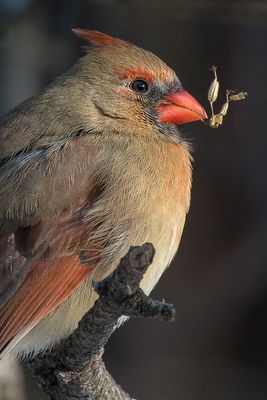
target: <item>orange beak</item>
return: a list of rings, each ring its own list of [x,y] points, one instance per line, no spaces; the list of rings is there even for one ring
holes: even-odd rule
[[[159,116],[161,122],[167,122],[177,124],[181,124],[194,121],[202,120],[208,117],[204,109],[197,101],[197,100],[182,88],[179,89],[179,90],[166,96],[161,103],[158,108]]]

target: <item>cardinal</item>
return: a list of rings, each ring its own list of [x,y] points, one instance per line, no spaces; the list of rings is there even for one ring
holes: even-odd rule
[[[191,178],[191,159],[188,145],[180,136],[177,125],[206,118],[204,109],[182,86],[174,71],[155,55],[127,42],[96,31],[73,29],[75,34],[87,42],[87,51],[66,73],[59,77],[40,93],[20,104],[0,120],[0,358],[10,355],[31,356],[50,348],[72,332],[85,312],[92,307],[97,296],[92,288],[92,279],[101,280],[113,271],[131,246],[151,242],[156,250],[155,258],[142,280],[141,287],[148,295],[173,258],[178,248],[190,202]]]

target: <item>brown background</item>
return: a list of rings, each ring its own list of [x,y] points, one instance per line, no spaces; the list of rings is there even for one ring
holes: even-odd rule
[[[153,296],[175,304],[177,311],[176,321],[171,324],[145,320],[131,320],[114,334],[106,350],[105,358],[112,375],[136,398],[150,400],[267,400],[267,339],[266,200],[266,168],[267,78],[267,1],[210,1],[206,0],[148,1],[32,0],[0,0],[0,70],[1,114],[44,87],[53,77],[67,69],[80,54],[80,44],[69,31],[71,27],[86,27],[100,30],[124,38],[156,53],[175,69],[184,86],[208,109],[206,93],[212,77],[209,67],[213,64],[218,65],[221,93],[217,108],[223,103],[225,88],[238,88],[249,93],[248,99],[241,103],[232,103],[223,127],[216,131],[198,123],[183,126],[182,130],[184,137],[189,138],[194,148],[194,177],[191,208],[178,255],[153,292]],[[35,390],[27,374],[25,394],[21,389],[21,399],[38,400],[42,398]],[[8,398],[0,393],[0,400]]]

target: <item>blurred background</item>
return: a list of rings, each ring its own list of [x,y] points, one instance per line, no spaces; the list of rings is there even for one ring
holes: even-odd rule
[[[168,324],[146,320],[131,320],[113,335],[105,351],[105,359],[112,375],[134,398],[160,400],[267,400],[267,286],[266,217],[267,89],[267,1],[183,0],[0,0],[0,114],[4,113],[17,104],[40,90],[56,76],[68,69],[81,53],[80,42],[71,34],[70,27],[85,27],[102,31],[126,39],[154,52],[166,61],[177,73],[184,85],[208,110],[207,89],[213,77],[208,67],[217,65],[221,90],[217,108],[224,102],[225,89],[240,89],[248,92],[248,100],[230,104],[229,112],[222,127],[213,130],[199,123],[182,126],[182,135],[191,141],[194,149],[194,163],[192,203],[179,251],[174,262],[164,275],[152,295],[173,303],[177,311],[175,323]],[[14,363],[0,365],[0,400],[40,400],[45,398],[38,390],[26,369]]]

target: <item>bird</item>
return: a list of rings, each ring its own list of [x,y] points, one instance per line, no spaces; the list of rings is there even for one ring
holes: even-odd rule
[[[154,260],[141,281],[141,287],[148,296],[177,252],[190,202],[192,168],[190,146],[179,132],[179,124],[206,119],[206,112],[198,101],[183,88],[175,72],[154,54],[124,40],[97,31],[76,27],[72,32],[86,43],[85,52],[65,73],[55,79],[39,93],[21,103],[0,119],[0,358],[13,357],[32,357],[53,347],[73,331],[82,317],[93,305],[97,297],[92,287],[92,280],[101,280],[112,272],[131,246],[152,242],[156,250]]]

